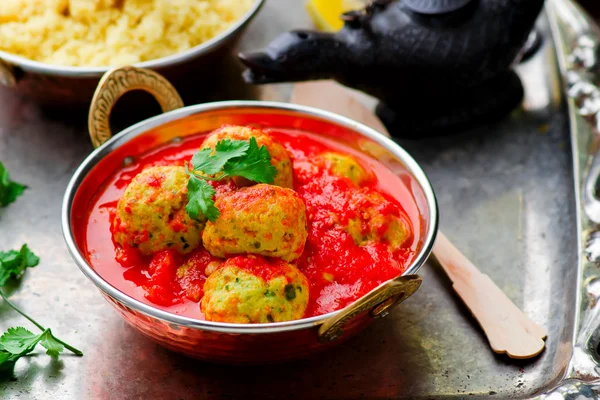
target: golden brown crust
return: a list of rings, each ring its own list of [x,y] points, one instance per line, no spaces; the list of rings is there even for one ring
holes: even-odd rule
[[[263,184],[259,184],[233,192],[218,196],[215,203],[220,212],[219,218],[213,222],[208,222],[203,233],[203,241],[205,248],[215,256],[222,257],[237,254],[256,254],[272,257],[278,257],[288,261],[296,260],[302,253],[307,236],[306,219],[306,213],[303,201],[293,190],[276,186]]]

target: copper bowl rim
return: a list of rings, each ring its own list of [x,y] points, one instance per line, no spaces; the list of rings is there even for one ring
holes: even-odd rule
[[[138,68],[159,69],[188,62],[201,56],[220,46],[236,33],[242,29],[253,19],[264,4],[266,0],[255,0],[250,9],[238,20],[227,29],[214,37],[204,42],[185,51],[159,58],[138,63],[133,65]],[[11,66],[21,68],[28,72],[51,76],[79,78],[100,77],[109,70],[114,67],[108,66],[93,67],[81,66],[64,66],[45,63],[33,60],[0,50],[0,62],[3,61]]]
[[[315,117],[350,130],[376,142],[387,150],[402,163],[418,183],[424,194],[429,213],[426,217],[429,222],[423,244],[418,254],[402,276],[416,274],[431,253],[437,232],[438,224],[438,210],[436,198],[429,179],[416,161],[399,145],[389,138],[373,129],[346,117],[326,111],[310,107],[286,103],[255,101],[223,101],[190,106],[174,110],[142,121],[120,132],[92,152],[78,167],[68,185],[63,199],[61,221],[63,235],[70,255],[83,273],[101,290],[110,297],[120,303],[147,316],[178,325],[201,330],[239,334],[272,333],[305,329],[320,325],[330,318],[340,313],[343,309],[317,316],[292,321],[257,324],[238,324],[207,321],[183,316],[164,311],[135,299],[115,288],[101,277],[86,260],[78,249],[72,228],[71,220],[73,200],[81,184],[92,169],[100,160],[114,149],[135,137],[169,122],[205,112],[244,108],[259,109],[267,111],[284,111],[296,113],[300,116]]]

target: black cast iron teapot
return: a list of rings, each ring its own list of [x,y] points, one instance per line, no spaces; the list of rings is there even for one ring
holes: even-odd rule
[[[344,27],[334,34],[303,30],[287,32],[274,39],[264,50],[239,54],[240,58],[247,68],[243,75],[247,82],[256,84],[323,79],[334,79],[345,85],[361,90],[380,99],[377,113],[395,136],[416,138],[444,134],[502,118],[521,103],[523,95],[523,87],[512,67],[526,42],[543,5],[543,0],[374,0],[364,9],[343,14]]]

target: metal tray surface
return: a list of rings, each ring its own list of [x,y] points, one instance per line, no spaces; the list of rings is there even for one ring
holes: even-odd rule
[[[584,296],[591,286],[579,282],[597,273],[594,263],[583,268],[580,231],[590,227],[580,221],[579,192],[572,189],[581,184],[588,159],[589,130],[581,140],[574,130],[576,162],[573,170],[570,126],[578,120],[583,130],[588,125],[568,109],[575,104],[562,101],[559,75],[547,18],[541,18],[539,26],[545,37],[543,50],[518,68],[527,89],[525,106],[500,123],[450,138],[401,143],[428,172],[439,200],[442,230],[536,322],[547,328],[549,335],[545,352],[533,361],[515,361],[493,353],[476,322],[452,291],[450,280],[433,260],[422,269],[423,285],[417,294],[359,336],[326,353],[313,358],[277,366],[231,367],[198,362],[168,351],[126,326],[69,258],[60,230],[60,207],[64,190],[73,171],[91,150],[83,117],[50,114],[25,100],[0,91],[0,158],[11,171],[14,179],[30,186],[24,196],[0,214],[0,249],[16,248],[26,241],[43,259],[38,267],[28,273],[21,286],[12,291],[11,298],[60,337],[85,351],[82,359],[67,354],[54,361],[39,352],[18,362],[14,377],[0,382],[0,399],[192,399],[205,398],[400,399],[482,398],[521,399],[542,395],[546,398],[597,398],[588,383],[598,377],[587,341],[596,325]],[[300,0],[279,0],[268,2],[241,44],[246,49],[263,46],[277,33],[295,27],[311,26]],[[233,65],[218,74],[215,86],[223,85],[227,98],[261,96],[271,99],[288,99],[289,85],[280,85],[250,92],[240,86],[239,69]],[[0,306],[0,329],[27,323],[7,307]],[[571,362],[576,337],[582,339],[580,362]],[[550,5],[571,6],[569,0],[554,0]]]

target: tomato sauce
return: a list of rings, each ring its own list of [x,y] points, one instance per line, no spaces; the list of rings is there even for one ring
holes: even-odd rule
[[[344,307],[384,282],[402,274],[414,258],[421,239],[422,222],[415,201],[404,181],[382,164],[341,143],[306,132],[293,130],[268,130],[271,137],[283,145],[289,152],[293,163],[294,189],[305,201],[308,223],[308,237],[304,251],[296,264],[310,282],[309,304],[305,317],[324,314]],[[206,135],[197,135],[167,144],[130,160],[112,175],[100,188],[93,198],[82,226],[78,240],[87,259],[100,276],[117,289],[138,300],[170,312],[204,320],[199,304],[203,294],[203,285],[206,278],[206,268],[217,259],[201,247],[186,255],[182,255],[172,250],[166,250],[149,257],[143,257],[134,249],[123,249],[112,241],[111,227],[117,202],[133,178],[144,169],[152,166],[183,165],[199,149]],[[347,221],[360,213],[362,204],[353,197],[357,189],[349,179],[335,176],[310,161],[313,157],[327,151],[333,151],[353,155],[371,175],[361,190],[377,190],[387,200],[377,211],[384,215],[404,218],[412,233],[400,250],[390,252],[387,243],[371,243],[359,247],[344,227]],[[186,270],[186,274],[177,273],[182,264]]]

